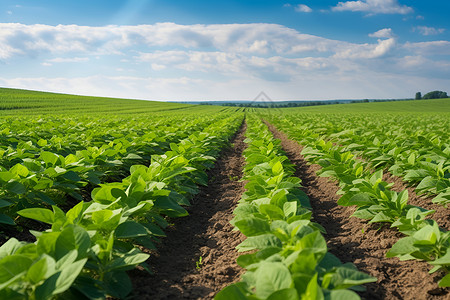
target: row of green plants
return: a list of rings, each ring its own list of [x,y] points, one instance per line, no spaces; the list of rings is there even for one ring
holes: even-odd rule
[[[165,236],[164,228],[168,226],[168,218],[186,216],[188,212],[182,207],[189,204],[189,199],[198,192],[198,185],[207,184],[206,169],[213,166],[215,158],[241,124],[243,115],[238,115],[219,120],[202,131],[194,133],[179,142],[170,144],[170,150],[161,155],[152,155],[150,166],[134,165],[130,168],[130,175],[121,181],[101,184],[92,191],[92,201],[79,203],[66,213],[54,204],[51,209],[43,208],[29,208],[18,211],[21,216],[47,224],[50,228],[42,232],[30,231],[36,238],[36,242],[28,243],[12,238],[0,247],[0,299],[103,299],[107,297],[126,298],[132,290],[132,284],[126,271],[139,266],[150,273],[150,268],[145,262],[149,256],[140,249],[154,249],[156,241]]]
[[[325,231],[320,225],[311,221],[312,213],[308,198],[300,189],[300,179],[293,176],[294,168],[282,151],[279,140],[274,139],[267,127],[258,119],[252,118],[248,120],[247,139],[248,148],[244,152],[246,162],[243,179],[248,181],[245,192],[234,212],[234,219],[230,222],[248,238],[236,247],[243,254],[238,257],[237,262],[247,272],[242,276],[241,281],[225,288],[215,296],[215,300],[242,299],[296,300],[301,299],[360,299],[356,291],[364,290],[361,284],[377,281],[373,277],[358,271],[354,265],[349,263],[342,264],[339,259],[327,251],[327,245],[323,235]]]
[[[366,220],[370,223],[388,223],[392,228],[396,228],[406,236],[398,241],[387,254],[388,257],[398,257],[402,260],[416,259],[425,260],[435,267],[430,272],[441,271],[445,275],[439,283],[440,287],[450,287],[450,234],[447,230],[440,228],[436,221],[428,218],[434,211],[408,204],[408,191],[395,192],[391,190],[392,184],[383,180],[383,170],[373,172],[370,163],[357,158],[353,153],[338,145],[334,145],[331,141],[326,141],[314,135],[308,137],[306,131],[299,130],[294,126],[287,126],[278,123],[279,128],[288,134],[292,138],[304,146],[302,153],[307,161],[317,164],[322,167],[318,172],[319,176],[331,177],[337,180],[340,188],[337,194],[341,195],[338,204],[344,206],[357,206],[356,210],[352,216]]]
[[[296,128],[312,139],[321,138],[339,145],[359,157],[366,159],[372,168],[388,170],[391,174],[400,177],[409,184],[414,186],[418,194],[426,194],[434,196],[433,202],[447,206],[450,202],[450,134],[448,130],[450,122],[445,116],[423,116],[395,115],[395,122],[390,115],[353,116],[345,115],[328,115],[324,116],[312,115],[287,116],[283,122],[287,126],[296,125]],[[301,119],[301,126],[297,125]]]
[[[61,205],[68,196],[78,201],[83,200],[82,193],[87,194],[96,186],[102,182],[115,181],[125,177],[132,165],[150,162],[152,154],[161,154],[170,149],[170,144],[179,141],[194,132],[200,131],[207,126],[215,121],[225,117],[224,115],[214,115],[203,119],[193,118],[184,121],[184,129],[179,125],[170,125],[163,122],[155,125],[153,121],[139,121],[128,120],[127,125],[127,131],[120,127],[116,128],[117,122],[108,121],[106,127],[97,126],[101,120],[91,118],[68,122],[72,124],[79,132],[73,129],[68,130],[67,125],[62,125],[60,129],[52,131],[55,124],[51,119],[38,127],[31,133],[14,121],[7,127],[10,133],[1,135],[3,142],[9,143],[7,147],[2,149],[0,144],[0,223],[14,225],[18,210],[33,207],[44,207],[50,205]],[[173,124],[174,118],[169,122]],[[78,136],[73,133],[78,132]]]

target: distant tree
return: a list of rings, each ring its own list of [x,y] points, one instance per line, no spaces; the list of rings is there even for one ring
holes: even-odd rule
[[[423,96],[423,99],[433,99],[448,98],[448,96],[446,92],[440,91],[433,91],[428,93]]]
[[[421,92],[417,92],[415,96],[415,100],[421,100],[422,98]]]

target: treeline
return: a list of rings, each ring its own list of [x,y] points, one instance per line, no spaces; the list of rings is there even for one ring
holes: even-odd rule
[[[417,92],[415,98],[416,100],[427,99],[435,99],[448,98],[447,92],[439,91],[433,91],[426,94],[422,97],[421,92]]]

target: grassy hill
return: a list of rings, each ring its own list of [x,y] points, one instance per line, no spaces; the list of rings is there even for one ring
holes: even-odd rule
[[[11,115],[18,114],[22,115],[39,114],[76,114],[80,113],[97,114],[113,113],[128,114],[151,113],[166,114],[179,112],[186,113],[190,112],[197,113],[204,111],[220,111],[224,107],[215,107],[163,102],[113,98],[82,96],[25,90],[20,89],[0,88],[0,115]]]

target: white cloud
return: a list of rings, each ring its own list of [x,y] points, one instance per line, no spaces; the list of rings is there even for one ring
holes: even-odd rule
[[[394,37],[394,36],[393,32],[391,28],[386,28],[382,29],[377,31],[377,32],[370,34],[369,33],[369,37],[384,38],[390,38]]]
[[[371,14],[408,14],[414,12],[413,8],[405,5],[400,5],[397,0],[359,0],[357,1],[353,1],[339,2],[336,7],[332,7],[332,11],[348,11],[357,12],[355,11],[365,12]]]
[[[8,11],[6,12],[8,15],[12,15],[14,13],[12,11]]]
[[[299,12],[310,13],[313,11],[310,7],[304,4],[297,4],[299,5],[295,6],[295,11]]]
[[[450,83],[449,62],[444,59],[438,60],[432,55],[449,55],[450,41],[436,41],[420,43],[400,43],[391,28],[384,28],[368,35],[377,39],[366,43],[352,43],[311,35],[277,24],[254,24],[182,25],[171,23],[159,23],[152,25],[94,27],[90,26],[64,25],[53,26],[45,25],[0,24],[0,60],[5,61],[6,71],[2,70],[0,86],[17,87],[83,94],[167,100],[212,99],[252,99],[262,90],[278,99],[307,99],[387,97],[405,97],[400,92],[405,90],[412,81],[416,85],[411,88],[416,89],[420,81],[427,82],[435,79]],[[13,69],[15,62],[26,60],[30,70],[36,65],[45,72],[42,78],[8,78],[8,68]],[[55,64],[88,62],[91,67],[83,70],[82,75],[92,74],[82,78],[77,67],[71,70],[66,77],[55,77],[52,72],[63,73],[65,65]],[[385,88],[394,84],[399,85],[391,90]],[[133,76],[117,76],[122,74],[133,74]],[[420,74],[414,73],[414,69],[421,70]],[[376,90],[377,85],[384,88]]]
[[[391,38],[383,40],[379,39],[377,44],[363,44],[353,45],[342,50],[336,53],[334,57],[338,58],[347,59],[372,59],[384,57],[392,51],[393,51],[397,44],[395,38]]]
[[[403,48],[410,52],[417,54],[426,55],[430,56],[431,55],[443,55],[448,56],[450,52],[450,41],[446,41],[440,40],[442,41],[438,41],[422,42],[412,43],[408,42],[403,45]]]
[[[432,35],[436,35],[441,34],[445,32],[445,29],[443,28],[438,28],[423,26],[418,26],[413,28],[413,31],[417,31],[422,35],[427,36]]]
[[[72,63],[85,62],[89,61],[89,58],[85,57],[75,57],[71,58],[55,58],[47,60],[47,62],[52,63]]]

